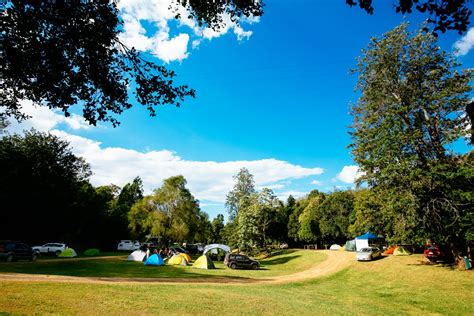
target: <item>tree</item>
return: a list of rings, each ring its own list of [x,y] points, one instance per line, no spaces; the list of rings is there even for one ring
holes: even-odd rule
[[[235,183],[232,191],[229,192],[226,197],[226,206],[228,209],[230,220],[233,220],[238,214],[242,198],[249,198],[251,194],[255,193],[255,189],[253,177],[249,170],[245,168],[241,168],[237,175],[234,176]]]
[[[469,19],[473,11],[468,7],[468,2],[473,2],[469,0],[398,0],[398,4],[393,4],[396,12],[403,14],[412,13],[413,9],[415,9],[421,13],[429,12],[430,17],[427,23],[434,24],[433,33],[435,36],[437,31],[444,33],[448,30],[456,30],[460,34],[466,31],[469,24]],[[346,0],[347,4],[352,7],[357,5],[371,15],[374,13],[373,0]],[[424,30],[428,30],[427,26]]]
[[[122,24],[115,1],[45,0],[10,0],[2,9],[0,20],[2,31],[0,56],[2,85],[0,95],[3,111],[0,116],[23,119],[27,116],[22,111],[21,100],[28,99],[38,105],[60,110],[69,117],[71,105],[81,104],[83,108],[83,116],[87,122],[93,125],[100,121],[110,121],[114,127],[119,123],[115,116],[132,107],[128,94],[128,88],[133,89],[136,101],[147,108],[151,116],[156,116],[156,107],[169,104],[179,106],[185,97],[194,97],[196,92],[185,85],[178,86],[174,84],[175,73],[163,67],[146,60],[132,47],[127,47],[118,39]],[[228,13],[235,22],[241,17],[260,16],[263,12],[260,2],[247,0],[213,1],[175,0],[169,9],[177,11],[177,7],[184,7],[190,15],[196,19],[199,25],[206,25],[215,29],[223,27],[223,15]]]
[[[448,145],[464,136],[468,120],[464,114],[466,106],[470,101],[469,93],[472,89],[469,84],[473,78],[473,70],[461,70],[454,56],[441,50],[432,34],[422,30],[413,33],[407,32],[407,24],[403,24],[378,39],[373,39],[359,60],[356,70],[360,75],[357,86],[362,95],[353,109],[352,154],[364,173],[360,181],[366,181],[370,187],[384,193],[392,208],[386,211],[393,217],[400,219],[403,225],[392,227],[394,235],[417,240],[429,238],[459,245],[459,239],[454,231],[459,231],[460,220],[468,211],[467,192],[470,192],[468,171],[473,169],[468,154],[465,163],[462,157],[448,150]],[[457,171],[461,166],[464,171],[459,184],[451,179],[462,176]]]
[[[53,135],[30,130],[23,135],[8,135],[0,138],[0,198],[2,205],[0,216],[0,239],[19,239],[27,241],[37,241],[40,236],[46,240],[50,239],[65,238],[67,234],[76,234],[79,230],[77,224],[92,211],[85,202],[95,190],[89,190],[88,178],[90,173],[89,165],[81,158],[76,156],[72,153],[68,143]],[[21,225],[12,225],[12,223],[21,223]]]
[[[248,197],[241,198],[240,209],[237,218],[237,231],[239,247],[240,249],[251,253],[255,251],[257,247],[265,248],[270,240],[268,234],[271,226],[275,221],[278,209],[280,205],[279,201],[270,189],[264,188],[261,192],[252,194]]]
[[[218,214],[212,221],[211,223],[213,236],[213,242],[218,243],[222,243],[222,239],[223,239],[222,235],[222,231],[224,227],[224,217],[222,214]]]
[[[196,237],[203,239],[206,233],[207,226],[202,224],[203,221],[208,223],[208,218],[200,210],[198,202],[186,187],[186,179],[182,176],[175,176],[164,180],[163,186],[155,190],[153,196],[147,196],[140,200],[132,206],[128,216],[130,222],[129,226],[133,234],[137,235],[153,237],[158,237],[162,243],[193,241]]]
[[[325,200],[326,196],[324,193],[314,190],[307,196],[307,203],[298,218],[299,226],[298,233],[298,238],[303,241],[310,242],[315,242],[320,239],[321,235],[319,227],[319,220],[317,211],[321,203]]]

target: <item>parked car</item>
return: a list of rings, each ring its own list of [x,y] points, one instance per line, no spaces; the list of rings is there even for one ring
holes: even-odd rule
[[[36,246],[32,247],[33,250],[39,254],[53,254],[57,256],[63,251],[67,248],[66,244],[62,243],[48,243],[41,246]]]
[[[140,242],[136,241],[126,240],[121,240],[117,247],[117,250],[120,251],[134,251],[140,249]]]
[[[173,245],[174,246],[170,246],[169,248],[174,254],[181,253],[188,253],[190,252],[186,250],[181,247]]]
[[[445,257],[445,252],[443,251],[439,245],[433,244],[429,244],[425,246],[424,252],[424,256],[429,260],[432,262],[434,262],[438,260],[444,260],[446,256]]]
[[[242,268],[245,269],[251,269],[256,270],[260,268],[260,263],[257,261],[248,257],[248,256],[241,254],[235,254],[227,253],[224,260],[224,264],[232,269]]]
[[[382,256],[382,253],[380,249],[376,247],[367,247],[360,249],[356,254],[356,259],[359,261],[369,261],[373,260]]]
[[[8,262],[16,261],[21,259],[33,261],[37,259],[38,255],[31,247],[24,243],[17,241],[0,241],[0,260],[4,260]]]

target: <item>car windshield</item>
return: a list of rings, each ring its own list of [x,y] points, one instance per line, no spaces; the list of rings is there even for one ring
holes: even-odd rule
[[[358,252],[372,252],[372,248],[363,248]]]

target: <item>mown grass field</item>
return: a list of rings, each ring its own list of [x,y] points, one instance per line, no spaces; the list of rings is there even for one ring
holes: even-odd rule
[[[278,284],[191,284],[184,283],[168,284],[153,283],[135,284],[118,283],[108,284],[72,284],[48,282],[28,282],[0,281],[0,311],[16,313],[111,313],[122,314],[126,313],[143,314],[182,314],[195,315],[228,313],[273,315],[278,314],[304,315],[325,314],[387,314],[391,315],[416,314],[472,315],[474,310],[474,273],[470,271],[458,271],[437,265],[424,265],[420,263],[422,258],[419,254],[408,257],[390,257],[372,262],[359,263],[351,260],[351,265],[335,274],[328,276],[296,283]],[[276,274],[293,273],[299,263],[304,265],[305,259],[315,256],[325,257],[318,252],[299,251],[272,258],[274,260],[288,256],[300,255],[292,260],[283,260],[275,265],[280,271]],[[262,273],[273,271],[273,267],[262,271],[235,271],[240,277],[251,277],[248,273]],[[0,271],[6,271],[5,264],[0,264]],[[215,273],[231,272],[227,270],[214,270]]]
[[[260,260],[261,264],[261,269],[257,271],[249,270],[233,270],[225,267],[222,262],[215,262],[216,269],[212,270],[207,270],[195,269],[190,266],[185,267],[181,266],[144,266],[143,263],[127,261],[127,255],[116,256],[105,259],[77,260],[72,259],[54,260],[40,260],[36,262],[21,261],[13,263],[0,263],[0,272],[7,272],[37,274],[60,275],[91,277],[150,278],[206,278],[213,276],[232,279],[253,278],[263,278],[270,277],[303,271],[324,259],[325,255],[321,253],[312,251],[299,251],[288,250],[281,251],[276,255],[266,259]]]

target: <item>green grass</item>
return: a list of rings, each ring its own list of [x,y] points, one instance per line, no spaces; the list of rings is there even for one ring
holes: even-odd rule
[[[203,278],[214,277],[232,279],[257,278],[264,278],[293,273],[305,270],[325,258],[324,254],[312,251],[296,251],[289,250],[285,251],[281,251],[276,255],[261,261],[261,269],[257,271],[249,270],[233,270],[226,268],[222,262],[215,262],[216,270],[207,270],[195,269],[190,266],[186,267],[180,266],[144,266],[143,263],[137,262],[127,261],[127,256],[116,256],[105,259],[77,260],[53,260],[32,262],[22,261],[14,263],[0,263],[0,272],[12,272],[17,273],[40,274],[97,277],[156,278]]]
[[[0,282],[0,311],[15,313],[76,313],[87,314],[91,313],[140,314],[187,314],[200,315],[233,313],[277,315],[354,314],[387,315],[413,314],[472,315],[474,308],[474,273],[470,271],[457,271],[441,266],[423,265],[419,263],[421,256],[391,257],[376,261],[363,263],[353,262],[350,267],[330,276],[298,283],[258,285],[208,284],[188,284],[184,283],[167,285],[157,283],[145,284],[75,284],[8,282]],[[288,255],[301,255],[298,260],[311,256],[311,252],[296,252]],[[293,259],[280,265],[295,263],[297,259]],[[235,271],[243,274],[251,271]]]

